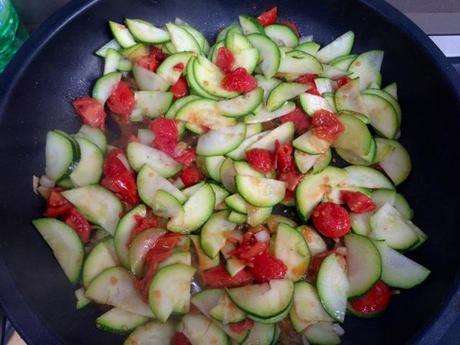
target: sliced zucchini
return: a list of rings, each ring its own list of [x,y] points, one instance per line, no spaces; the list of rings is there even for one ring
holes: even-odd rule
[[[302,235],[307,243],[309,249],[312,256],[314,256],[323,252],[327,251],[327,246],[325,242],[321,236],[311,227],[304,225],[297,227],[297,231],[299,231]]]
[[[130,334],[123,344],[124,345],[160,345],[169,344],[172,340],[176,332],[174,323],[170,321],[163,323],[155,321],[151,321],[139,327],[133,332]]]
[[[334,319],[340,322],[344,321],[345,314],[346,310],[349,287],[349,283],[345,272],[339,263],[336,254],[331,254],[325,258],[321,264],[317,278],[317,287],[320,300],[328,314]],[[335,282],[332,285],[331,282]]]
[[[360,114],[368,114],[360,92],[359,83],[359,79],[354,79],[339,88],[336,92],[334,98],[337,111],[348,111]]]
[[[242,214],[235,211],[231,211],[228,216],[227,218],[228,220],[229,221],[236,224],[242,224],[247,223],[247,216],[246,214]]]
[[[165,115],[166,118],[175,118],[178,111],[184,106],[192,101],[200,99],[200,97],[196,95],[190,95],[183,97],[176,100],[171,106],[168,110]]]
[[[365,237],[355,234],[349,234],[344,237],[345,245],[347,249],[347,254],[346,258],[347,262],[347,273],[349,285],[348,297],[356,297],[364,294],[373,287],[376,282],[380,279],[382,268],[380,254],[372,242],[372,241]]]
[[[113,267],[119,266],[120,263],[115,250],[112,238],[110,238],[99,243],[93,248],[88,256],[85,261],[83,266],[82,277],[83,285],[86,289],[93,279],[106,269]]]
[[[300,280],[306,273],[310,263],[311,255],[307,243],[301,234],[294,228],[286,224],[280,223],[277,228],[275,244],[274,255],[284,263],[287,267],[286,278],[296,281]]]
[[[294,152],[294,159],[297,167],[299,171],[303,174],[305,174],[312,169],[314,165],[317,161],[320,156],[321,155],[314,155],[295,149]]]
[[[185,69],[193,54],[189,52],[182,52],[171,55],[164,60],[157,69],[156,73],[164,79],[168,81],[172,85],[177,82],[177,81],[185,70]],[[182,68],[175,67],[180,64],[182,64]]]
[[[259,51],[255,49],[247,38],[241,34],[237,33],[233,33],[227,36],[225,40],[225,47],[229,49],[233,53],[234,59],[233,68],[244,67],[250,75],[254,70],[259,61]]]
[[[198,258],[198,265],[199,271],[203,271],[217,266],[220,264],[220,258],[221,257],[217,256],[213,258],[212,259],[207,256],[201,247],[200,238],[198,235],[190,235],[190,237],[194,245]]]
[[[260,33],[262,34],[264,33],[264,29],[262,25],[258,22],[256,18],[244,15],[240,15],[239,17],[239,21],[242,31],[244,35],[248,35],[256,33]]]
[[[330,62],[330,65],[344,71],[347,71],[352,62],[355,60],[358,55],[354,54],[350,54],[350,55],[341,56],[336,58]]]
[[[353,233],[364,236],[368,236],[371,230],[369,221],[372,214],[371,212],[365,212],[367,213],[356,214],[352,213],[350,216],[352,223],[352,229]]]
[[[232,257],[231,257],[227,259],[226,260],[226,269],[229,274],[233,277],[236,275],[246,267],[246,264],[242,261],[236,258]]]
[[[368,117],[371,125],[381,134],[387,138],[391,139],[395,137],[399,129],[399,125],[398,116],[393,106],[388,101],[381,97],[376,95],[370,94],[362,94],[361,98],[366,109],[366,114]]]
[[[262,88],[264,92],[264,101],[266,102],[270,92],[283,81],[280,80],[275,78],[267,78],[261,75],[256,75],[255,77],[257,81],[258,85],[258,86]]]
[[[291,142],[294,136],[295,128],[293,123],[290,121],[283,124],[272,130],[268,134],[264,135],[251,145],[250,144],[249,149],[259,148],[268,150],[273,152],[275,149],[275,144],[277,140],[281,144]]]
[[[295,139],[292,143],[295,148],[306,153],[314,155],[318,155],[323,154],[328,151],[331,144],[330,142],[320,138],[313,134],[313,130],[310,130]]]
[[[125,23],[133,37],[140,42],[152,44],[156,44],[166,42],[170,40],[170,36],[168,32],[162,29],[156,27],[152,24],[146,21],[139,19],[126,19]]]
[[[232,91],[228,91],[221,87],[221,83],[224,77],[223,72],[219,68],[206,58],[202,56],[198,56],[193,62],[193,69],[194,77],[199,86],[208,93],[216,97],[231,98],[238,96],[238,93]]]
[[[242,143],[245,138],[246,131],[246,127],[243,123],[239,123],[234,126],[221,128],[222,129],[211,130],[199,137],[196,148],[197,155],[208,156],[218,156],[223,155],[234,150]]]
[[[394,189],[393,185],[390,180],[386,177],[379,171],[375,169],[369,167],[359,166],[348,166],[344,169],[347,174],[345,184],[349,186],[366,188],[377,189],[383,188],[384,189]]]
[[[254,227],[259,225],[265,222],[271,215],[272,211],[272,207],[251,207],[253,206],[248,204],[248,207],[247,222],[250,226]]]
[[[409,175],[411,171],[412,167],[410,156],[406,149],[399,143],[394,140],[389,140],[381,138],[376,138],[377,148],[377,153],[384,151],[389,152],[379,159],[379,165],[391,179],[395,185],[398,185],[406,180]]]
[[[228,289],[227,292],[232,301],[241,309],[251,315],[261,318],[269,318],[277,315],[284,311],[291,303],[294,291],[294,284],[289,279],[283,279],[281,280],[272,280],[268,283],[252,285]]]
[[[295,46],[295,50],[302,51],[313,56],[317,56],[316,55],[319,50],[321,46],[317,43],[313,41],[308,41],[306,42],[300,43],[296,48]]]
[[[101,329],[105,331],[122,334],[129,332],[144,324],[148,321],[147,317],[129,312],[119,308],[114,308],[99,316],[96,320],[96,326]]]
[[[283,74],[291,74],[296,77],[305,74],[322,74],[323,70],[323,67],[319,61],[313,56],[302,51],[295,50],[288,52],[282,56],[280,65],[278,73]]]
[[[315,345],[337,345],[341,343],[341,340],[335,326],[337,325],[330,322],[318,322],[308,327],[304,332],[304,334],[310,344]]]
[[[364,90],[372,83],[379,80],[381,78],[380,71],[381,65],[383,60],[384,52],[380,50],[373,50],[361,54],[353,61],[349,67],[348,71],[352,73],[351,76],[352,79],[359,78],[360,84],[360,90]]]
[[[352,31],[348,31],[327,45],[320,49],[316,55],[319,60],[323,63],[328,63],[337,58],[343,56],[350,54],[353,46],[355,36]]]
[[[166,113],[172,103],[173,99],[173,94],[169,92],[159,91],[137,91],[134,93],[135,99],[135,106],[133,110],[130,115],[130,121],[142,121],[143,117],[154,118]]]
[[[184,211],[182,206],[180,202],[172,195],[162,190],[158,190],[155,195],[152,201],[151,207],[154,214],[164,218],[168,218],[180,216]]]
[[[92,98],[98,100],[101,104],[105,103],[112,93],[112,92],[117,86],[121,79],[121,73],[117,72],[113,72],[104,75],[97,80],[93,88],[92,93]]]
[[[265,177],[262,173],[256,170],[250,166],[247,162],[243,161],[236,161],[238,162],[234,162],[234,167],[238,175],[246,176]]]
[[[312,173],[315,174],[319,173],[329,166],[329,165],[332,160],[332,154],[330,149],[323,154],[319,155],[319,156],[313,167]]]
[[[319,77],[321,78],[316,78],[314,81],[317,89],[319,93],[323,95],[323,97],[326,97],[322,94],[327,93],[332,93],[336,90],[337,86],[337,82],[333,80],[329,79],[331,78]]]
[[[294,102],[288,101],[272,112],[268,111],[263,105],[259,110],[256,110],[254,115],[249,115],[244,118],[244,122],[248,124],[257,124],[273,120],[283,116],[295,110],[296,106]]]
[[[323,97],[307,93],[304,93],[300,95],[300,102],[303,109],[308,115],[313,116],[314,113],[319,110],[325,110],[330,112],[334,112],[334,110],[327,100]]]
[[[215,210],[222,210],[227,208],[224,202],[225,198],[229,195],[229,192],[224,188],[214,183],[210,183],[210,185],[213,190],[215,197],[215,207],[214,205]]]
[[[217,102],[211,100],[199,99],[200,100],[195,100],[188,103],[179,110],[176,115],[176,119],[187,123],[212,129],[218,129],[235,125],[236,123],[235,119],[222,116],[217,108]]]
[[[113,35],[117,42],[121,47],[126,48],[130,47],[136,44],[136,43],[133,37],[128,29],[122,24],[117,23],[112,21],[109,21],[109,26]]]
[[[225,200],[225,204],[232,210],[242,214],[247,214],[247,206],[246,201],[239,195],[241,194],[235,194],[228,196]]]
[[[114,234],[117,225],[119,221],[120,214],[122,213],[122,206],[118,198],[110,191],[98,185],[91,185],[87,186],[81,187],[62,192],[62,195],[73,204],[84,217],[91,222],[100,226],[112,235]]]
[[[222,296],[219,300],[216,306],[209,310],[210,316],[217,320],[222,322],[224,324],[233,323],[242,321],[246,318],[246,314],[233,303],[227,295],[223,292]]]
[[[222,164],[220,170],[220,179],[224,187],[231,193],[236,191],[235,182],[235,177],[237,174],[235,169],[233,160],[227,157]]]
[[[230,222],[232,221],[227,220],[229,213],[228,211],[223,211],[216,213],[208,219],[201,229],[201,247],[206,254],[211,258],[215,258],[219,253],[224,246],[226,242],[228,233],[233,231],[236,225],[237,224]]]
[[[69,172],[73,171],[75,159],[78,163],[79,157],[78,147],[75,146],[71,138],[59,131],[51,131],[47,132],[45,153],[46,164],[45,171],[47,177],[54,181],[57,181],[67,176]]]
[[[394,207],[405,219],[410,220],[413,216],[413,211],[410,207],[407,201],[402,194],[397,193],[393,190],[379,189],[381,190],[376,190],[372,193],[371,197],[377,208],[379,208],[386,203],[388,203]]]
[[[242,95],[229,100],[223,100],[218,102],[217,107],[219,113],[225,116],[232,117],[237,117],[245,115],[250,113],[256,109],[262,102],[263,98],[263,89],[259,87]]]
[[[135,62],[138,59],[149,54],[149,49],[148,45],[140,43],[138,43],[128,48],[122,49],[120,52],[122,56],[131,62]]]
[[[108,41],[97,50],[95,51],[95,55],[99,56],[100,57],[105,58],[108,50],[109,49],[119,50],[121,48],[116,39],[111,39],[113,40]]]
[[[84,251],[83,244],[75,231],[65,223],[53,218],[40,218],[32,221],[32,223],[43,238],[51,248],[56,259],[67,277],[71,283],[76,284],[79,279],[84,257]]]
[[[168,155],[165,153],[150,146],[135,142],[133,142],[128,144],[127,149],[127,156],[130,166],[137,172],[146,164],[156,171],[159,175],[166,178],[173,176],[179,172],[181,168],[181,165]]]
[[[397,91],[397,84],[394,82],[381,89],[391,95],[394,99],[398,100]]]
[[[209,157],[205,157],[204,160],[204,164],[206,171],[207,175],[214,180],[218,182],[221,182],[220,171],[222,165],[226,157],[222,156],[211,156]]]
[[[259,33],[253,33],[247,36],[248,39],[254,47],[258,49],[260,57],[263,58],[259,66],[263,75],[268,78],[272,78],[278,71],[281,61],[281,54],[279,49],[275,43],[271,39],[264,35]]]
[[[85,289],[82,287],[76,290],[75,291],[75,296],[77,301],[76,304],[76,309],[78,310],[82,309],[91,303],[91,300],[86,297],[85,294]]]
[[[116,72],[120,61],[122,57],[118,51],[114,49],[110,48],[109,48],[106,53],[105,59],[104,62],[104,66],[103,75],[105,75],[109,73]]]
[[[297,46],[299,42],[298,36],[291,28],[286,25],[280,24],[273,24],[265,27],[265,34],[273,41],[279,46],[293,48]]]
[[[165,91],[169,88],[171,84],[165,79],[159,75],[149,70],[142,67],[137,64],[134,64],[132,72],[137,85],[141,91]]]
[[[119,267],[113,267],[104,271],[95,278],[94,278],[86,291],[86,296],[97,303],[109,305],[116,307],[135,314],[144,316],[149,318],[153,318],[153,314],[148,305],[143,302],[134,285],[135,278],[126,269]]]
[[[269,133],[269,131],[263,131],[265,132],[258,133],[246,138],[237,148],[230,152],[226,154],[226,156],[232,159],[237,160],[241,160],[245,159],[245,154],[246,150],[256,142],[265,136],[265,135]],[[250,127],[252,125],[248,125],[247,128],[247,132]]]
[[[190,341],[192,345],[227,345],[229,341],[224,331],[219,327],[211,320],[202,315],[196,314],[188,314],[183,317],[182,322],[184,330],[183,332]]]
[[[381,279],[387,284],[395,288],[399,288],[410,289],[422,283],[427,278],[430,273],[430,270],[408,258],[397,251],[391,248],[383,241],[373,241],[378,250],[382,259],[382,275]]]
[[[78,137],[82,137],[90,141],[94,144],[97,145],[102,152],[105,153],[107,148],[107,139],[104,133],[99,129],[85,124],[84,123],[78,132],[77,132],[76,136]]]
[[[133,274],[139,278],[143,276],[144,270],[144,266],[145,258],[148,252],[155,246],[158,241],[166,232],[165,230],[157,228],[150,228],[138,234],[133,240],[129,247],[129,254],[128,254],[130,269]]]
[[[162,322],[166,322],[171,314],[174,312],[184,314],[189,311],[190,299],[190,291],[191,281],[196,271],[193,267],[186,265],[177,263],[163,267],[157,271],[150,285],[148,295],[149,304],[156,317]]]
[[[275,205],[284,199],[286,186],[284,182],[272,179],[250,176],[236,176],[235,181],[236,187],[241,196],[250,204],[257,207],[270,207]]]
[[[383,98],[391,104],[395,110],[397,114],[398,119],[398,123],[401,124],[401,118],[402,114],[400,106],[397,100],[391,95],[385,91],[377,88],[370,88],[363,91],[362,94],[371,94],[376,95]]]
[[[250,331],[248,336],[242,345],[271,345],[272,340],[275,336],[276,329],[274,324],[266,324],[258,322],[255,322],[254,325]]]
[[[192,52],[196,54],[201,54],[201,48],[199,44],[196,40],[191,33],[188,32],[185,28],[178,25],[171,23],[169,23],[165,25],[169,33],[171,41],[177,53],[178,52]]]

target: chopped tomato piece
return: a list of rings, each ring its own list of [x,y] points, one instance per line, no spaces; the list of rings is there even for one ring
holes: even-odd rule
[[[230,252],[230,255],[238,258],[244,261],[249,262],[253,261],[255,257],[261,254],[266,251],[268,247],[266,243],[256,241],[254,237],[249,241],[245,241],[237,248]]]
[[[258,21],[263,27],[276,23],[277,19],[278,12],[278,8],[276,6],[260,14],[257,18]]]
[[[329,250],[322,253],[316,255],[312,257],[309,267],[308,272],[308,277],[313,281],[315,281],[321,264],[326,257],[333,253],[335,253],[335,250]]]
[[[170,92],[174,94],[174,99],[178,99],[187,96],[189,93],[189,89],[187,81],[182,75],[170,89]]]
[[[264,283],[276,279],[282,279],[285,277],[287,270],[287,266],[283,262],[272,255],[267,250],[255,257],[253,261],[252,260],[253,267],[250,268],[251,273],[254,275],[254,278],[257,283]]]
[[[392,293],[389,287],[382,281],[378,281],[366,294],[350,302],[352,309],[360,313],[369,315],[370,316],[381,312],[386,309],[390,301]]]
[[[180,177],[185,186],[188,187],[194,185],[203,179],[203,177],[199,169],[195,166],[190,166],[183,169],[180,175]]]
[[[346,76],[342,77],[336,80],[337,84],[338,88],[339,88],[346,84],[353,79],[349,78],[351,77]]]
[[[139,203],[139,200],[134,173],[121,161],[119,157],[125,155],[121,149],[113,149],[108,154],[104,162],[103,171],[104,176],[101,182],[101,185],[113,192],[123,201],[131,205]]]
[[[249,92],[257,87],[257,80],[253,76],[249,74],[245,68],[240,67],[227,74],[223,79],[221,83],[223,88],[228,91],[234,91],[238,92],[243,93]]]
[[[285,195],[283,201],[287,203],[294,202],[294,192],[288,189],[286,189]]]
[[[185,335],[181,332],[176,332],[173,337],[169,345],[192,345],[192,344]]]
[[[313,114],[312,123],[313,130],[313,134],[318,137],[329,142],[333,143],[339,136],[344,130],[344,126],[339,120],[337,116],[330,112],[325,110],[318,110]]]
[[[47,208],[45,212],[45,216],[55,218],[64,215],[68,212],[73,208],[72,204],[66,199],[63,197],[59,188],[53,188],[50,192],[47,201]]]
[[[194,148],[188,148],[186,149],[179,154],[181,155],[176,155],[174,156],[175,160],[185,166],[188,166],[192,164],[196,159],[196,152]]]
[[[117,86],[112,92],[111,96],[107,99],[107,104],[111,112],[115,114],[120,116],[120,120],[123,122],[129,122],[129,117],[134,107],[135,103],[134,94],[128,86],[127,82],[120,81]]]
[[[81,213],[75,208],[71,208],[71,209],[66,215],[64,220],[66,224],[73,228],[80,238],[85,245],[89,240],[91,233],[91,227],[89,223]]]
[[[155,47],[151,47],[150,50],[150,54],[154,55],[157,61],[162,62],[168,57],[168,53],[167,55],[161,48]]]
[[[290,121],[294,123],[296,134],[300,135],[301,134],[305,133],[309,128],[310,124],[310,118],[300,107],[296,107],[294,110],[287,114],[281,117],[280,119],[282,123],[288,122]]]
[[[278,177],[278,180],[286,182],[286,186],[287,190],[292,191],[294,191],[301,180],[303,176],[301,173],[296,170],[295,170],[290,171],[281,173]]]
[[[131,236],[130,241],[127,243],[130,244],[135,237],[140,233],[150,228],[153,228],[158,226],[158,220],[157,216],[152,213],[151,210],[148,210],[146,216],[147,217],[143,217],[138,215],[135,216],[136,224],[134,228],[133,228],[131,232]]]
[[[246,151],[246,157],[249,164],[255,169],[261,172],[265,173],[269,172],[273,169],[274,163],[274,156],[271,151],[264,149],[257,148]]]
[[[136,60],[136,64],[143,68],[144,68],[150,71],[155,72],[159,66],[159,62],[158,62],[155,54],[150,53],[150,54],[141,57]]]
[[[224,47],[220,47],[217,52],[216,65],[226,74],[232,71],[235,60],[233,53],[228,49]]]
[[[341,199],[348,207],[353,213],[363,213],[372,211],[376,209],[376,206],[372,199],[363,193],[358,191],[341,191]]]
[[[297,170],[294,163],[293,154],[294,150],[292,145],[290,143],[280,144],[277,140],[275,144],[276,148],[275,154],[276,156],[276,169],[279,174]]]
[[[245,320],[238,322],[229,324],[230,329],[234,332],[239,333],[252,329],[254,325],[254,321],[250,319],[245,319]]]
[[[153,146],[158,149],[170,155],[170,156],[174,156],[175,150],[178,140],[178,131],[176,123],[173,119],[167,119],[163,117],[159,117],[151,122],[150,128],[155,133],[155,138],[153,142]]]
[[[310,86],[310,87],[306,92],[311,94],[319,96],[321,95],[317,89],[316,85],[314,81],[317,76],[316,74],[305,74],[303,75],[302,75],[296,79],[296,82]]]
[[[330,238],[337,238],[342,237],[349,233],[351,228],[351,220],[349,215],[347,211],[341,206],[337,204],[330,202],[325,202],[320,204],[313,210],[312,217],[313,223],[317,230],[323,235]]]
[[[201,273],[201,277],[203,282],[206,287],[213,288],[228,288],[240,286],[245,285],[252,283],[253,279],[253,275],[246,269],[244,269],[234,276],[232,277],[227,271],[224,266],[220,265],[202,272]]]
[[[181,71],[182,72],[185,68],[185,67],[184,63],[180,62],[173,66],[173,69],[177,71]]]
[[[281,23],[287,26],[292,29],[297,36],[300,37],[300,32],[296,24],[289,20],[282,20]]]
[[[105,125],[106,113],[103,105],[97,100],[90,97],[82,97],[74,100],[72,104],[77,113],[82,119],[84,123],[92,127],[98,128],[105,131]]]

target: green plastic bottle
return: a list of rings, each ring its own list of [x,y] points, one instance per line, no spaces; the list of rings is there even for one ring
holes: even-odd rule
[[[10,0],[0,0],[0,73],[2,72],[15,53],[26,39],[27,37],[27,33],[21,23],[18,15],[13,5]]]

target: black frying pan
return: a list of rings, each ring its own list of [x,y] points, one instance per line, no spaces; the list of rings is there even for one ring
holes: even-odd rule
[[[344,344],[436,344],[459,312],[460,300],[459,282],[456,277],[460,263],[457,218],[457,206],[460,200],[459,165],[460,115],[460,81],[456,73],[439,51],[422,32],[389,5],[377,0],[268,1],[240,0],[207,1],[203,0],[92,0],[72,2],[41,26],[19,52],[0,81],[0,302],[13,324],[29,344],[42,345],[67,344],[121,344],[122,337],[99,331],[94,323],[98,310],[93,306],[77,312],[74,306],[73,288],[63,274],[47,246],[30,224],[30,220],[40,215],[43,202],[32,193],[31,176],[43,173],[45,134],[49,129],[60,128],[71,132],[77,130],[80,124],[70,105],[72,99],[89,93],[93,82],[101,72],[101,60],[91,53],[108,39],[107,19],[121,20],[125,17],[140,17],[161,24],[179,17],[202,29],[211,39],[218,29],[229,24],[241,13],[255,14],[274,5],[279,5],[283,17],[291,19],[298,24],[303,34],[314,34],[317,41],[325,43],[351,28],[357,35],[356,52],[376,48],[385,50],[383,69],[384,83],[397,81],[403,113],[402,142],[412,155],[414,168],[411,176],[401,188],[415,210],[415,222],[430,235],[430,241],[410,256],[432,269],[432,274],[423,285],[394,298],[389,309],[380,319],[360,320],[348,316],[345,326]]]

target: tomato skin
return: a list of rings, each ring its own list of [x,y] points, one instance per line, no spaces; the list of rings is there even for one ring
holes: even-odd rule
[[[252,262],[253,267],[249,268],[254,277],[255,282],[259,283],[263,283],[268,282],[275,279],[282,279],[285,277],[287,270],[287,266],[280,260],[273,256],[267,250],[255,257]]]
[[[276,159],[276,167],[278,174],[285,173],[292,171],[296,169],[293,158],[293,154],[294,150],[292,145],[290,143],[280,144],[277,140],[275,144],[276,149],[275,153]]]
[[[230,329],[234,332],[239,333],[252,329],[254,325],[254,321],[250,319],[246,319],[244,320],[239,322],[233,323],[229,323],[229,325]]]
[[[76,98],[72,103],[73,106],[78,115],[82,118],[83,122],[84,123],[92,127],[98,128],[105,131],[105,120],[107,115],[102,104],[97,100],[90,97],[82,97],[80,98]]]
[[[173,66],[173,69],[177,71],[181,71],[182,72],[185,68],[184,63],[180,62]]]
[[[68,212],[73,208],[72,204],[68,200],[63,197],[59,188],[53,188],[50,192],[47,201],[47,208],[44,214],[45,216],[50,217],[56,218],[66,214]]]
[[[344,126],[339,120],[337,116],[330,112],[325,110],[317,110],[313,115],[312,120],[313,134],[318,137],[331,143],[333,143],[340,135],[344,130]]]
[[[170,344],[168,345],[192,345],[188,338],[181,332],[176,332],[171,340]]]
[[[69,212],[66,215],[64,219],[65,223],[74,229],[84,244],[88,243],[91,233],[91,227],[89,223],[82,214],[78,212],[76,208],[71,208]]]
[[[278,9],[276,6],[262,13],[257,17],[257,20],[263,27],[276,23],[278,14]]]
[[[134,107],[135,103],[134,94],[128,86],[127,82],[120,81],[117,86],[112,92],[110,96],[107,101],[107,104],[111,112],[115,114],[120,116],[122,122],[129,122],[129,117]]]
[[[300,37],[300,32],[296,24],[289,20],[282,20],[281,23],[287,26],[292,29],[297,36]]]
[[[256,241],[252,233],[250,233],[251,237],[247,238],[246,236],[244,240],[243,239],[243,243],[229,253],[232,256],[249,263],[249,262],[253,261],[255,257],[265,252],[268,248],[266,243]]]
[[[149,54],[141,57],[136,60],[136,64],[143,68],[148,70],[154,72],[156,71],[159,65],[159,63],[156,58],[156,54],[151,53]]]
[[[130,239],[127,244],[130,245],[132,241],[137,235],[146,230],[150,228],[153,228],[158,226],[158,220],[157,216],[154,215],[151,210],[147,210],[146,217],[143,217],[139,215],[135,215],[136,224],[134,228],[132,229]]]
[[[315,74],[305,74],[303,75],[302,75],[296,79],[296,82],[310,86],[310,87],[306,92],[314,95],[321,96],[321,95],[317,89],[316,85],[314,81],[318,76]]]
[[[295,170],[290,171],[281,173],[278,177],[278,180],[286,182],[286,186],[287,190],[292,191],[294,191],[300,182],[303,177],[301,173],[296,170]]]
[[[172,92],[174,96],[174,99],[178,99],[187,96],[189,93],[189,89],[187,81],[182,75],[170,89],[170,92]]]
[[[341,199],[348,207],[353,213],[361,213],[370,212],[376,209],[376,206],[372,199],[363,193],[358,191],[342,191],[340,195]]]
[[[120,155],[125,155],[121,149],[113,149],[108,154],[104,162],[103,171],[104,176],[101,182],[101,185],[115,193],[119,199],[131,205],[139,204],[139,198],[137,191],[136,183],[134,173],[124,165],[122,161],[117,157]]]
[[[283,123],[290,121],[294,123],[296,134],[300,135],[304,133],[309,130],[310,124],[310,117],[306,114],[303,111],[300,107],[296,107],[294,110],[287,114],[281,117],[280,120]]]
[[[232,71],[235,60],[233,53],[228,49],[224,47],[220,47],[217,52],[216,65],[226,74],[227,74]]]
[[[316,229],[323,235],[329,238],[338,238],[343,236],[350,232],[351,226],[351,220],[349,215],[347,211],[341,206],[337,204],[330,202],[324,202],[317,205],[313,212],[312,217],[313,223]]]
[[[196,161],[196,152],[195,148],[190,147],[183,151],[182,151],[180,155],[175,155],[174,158],[175,160],[185,166],[189,166],[190,165],[194,162]]]
[[[273,168],[274,164],[274,156],[271,151],[264,149],[257,148],[246,151],[246,158],[251,167],[261,172],[266,173],[270,172]]]
[[[334,254],[343,258],[344,257],[337,253],[335,249],[331,250],[329,250],[318,254],[312,257],[309,267],[307,276],[311,281],[315,281],[321,265],[324,259],[330,255],[330,254]]]
[[[150,127],[155,134],[155,138],[152,146],[164,152],[173,157],[178,140],[178,131],[176,123],[173,119],[167,119],[163,117],[159,117],[151,122]]]
[[[245,68],[239,67],[226,75],[222,80],[221,84],[224,89],[228,91],[234,91],[238,92],[243,93],[249,92],[257,87],[257,80],[253,76],[249,74]]]
[[[190,166],[183,169],[180,175],[180,177],[185,186],[188,187],[194,185],[203,179],[203,177],[199,169],[195,166]]]
[[[236,287],[252,283],[254,278],[252,274],[246,269],[244,269],[237,274],[232,278],[223,265],[220,265],[202,272],[200,273],[203,283],[206,287],[213,288],[227,288]]]
[[[358,298],[351,301],[350,304],[353,310],[357,311],[358,313],[365,314],[369,316],[379,313],[386,309],[391,299],[392,294],[390,289],[383,281],[378,281],[366,294]]]
[[[346,84],[350,81],[353,80],[347,76],[345,76],[340,78],[336,80],[337,84],[338,89],[339,88]]]

